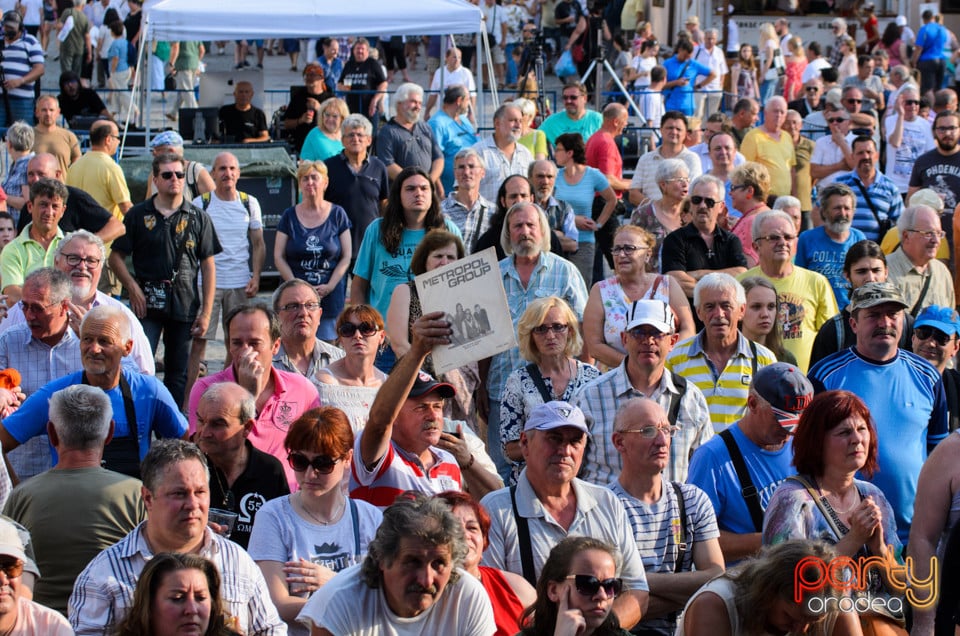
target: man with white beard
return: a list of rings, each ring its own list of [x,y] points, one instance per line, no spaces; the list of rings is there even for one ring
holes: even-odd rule
[[[440,197],[444,194],[441,178],[444,162],[442,151],[433,134],[432,128],[421,119],[423,104],[423,89],[414,83],[405,83],[398,88],[395,94],[396,115],[384,126],[380,128],[376,140],[376,155],[386,165],[389,178],[393,180],[407,167],[416,166],[427,172]]]
[[[154,356],[140,323],[125,304],[98,290],[98,286],[105,262],[105,246],[99,236],[85,230],[78,230],[66,235],[59,244],[55,254],[54,267],[70,277],[72,288],[69,317],[69,324],[75,335],[79,333],[80,322],[87,311],[94,306],[109,305],[118,307],[124,311],[130,323],[133,348],[129,356],[124,359],[124,363],[147,375],[155,375]],[[25,322],[21,304],[17,303],[9,309],[7,317],[0,326],[0,332]]]
[[[480,184],[480,195],[488,201],[497,201],[498,190],[506,178],[512,175],[527,175],[529,167],[534,158],[530,150],[518,143],[522,129],[522,113],[519,108],[510,104],[503,104],[494,113],[494,131],[492,136],[482,140],[472,147],[482,156],[485,167],[485,174]]]
[[[864,233],[852,226],[856,205],[856,196],[849,186],[835,182],[820,189],[819,205],[822,224],[799,235],[795,265],[823,274],[831,284],[839,307],[846,307],[849,303],[848,293],[849,283],[844,276],[844,263],[847,251],[855,243],[865,239]]]

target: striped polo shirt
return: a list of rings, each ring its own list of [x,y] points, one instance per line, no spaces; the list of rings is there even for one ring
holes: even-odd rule
[[[451,453],[431,446],[430,450],[434,459],[434,465],[429,469],[425,469],[418,456],[401,449],[391,440],[388,450],[376,465],[369,471],[363,464],[361,450],[361,440],[362,436],[358,435],[355,444],[350,480],[350,497],[366,501],[382,509],[392,504],[398,495],[408,490],[416,491],[431,495],[450,490],[462,490],[462,476],[459,466]]]
[[[746,410],[749,387],[754,371],[753,353],[749,341],[739,332],[737,352],[729,359],[725,368],[719,373],[704,351],[702,341],[706,334],[702,331],[694,336],[677,344],[665,362],[666,368],[694,383],[705,396],[715,434],[719,433],[740,419]],[[756,344],[756,370],[778,361],[775,354],[763,345]]]

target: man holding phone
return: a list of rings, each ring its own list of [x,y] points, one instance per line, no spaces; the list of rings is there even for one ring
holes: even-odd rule
[[[420,369],[434,345],[448,344],[452,329],[442,312],[433,312],[418,319],[412,327],[412,342],[410,351],[400,359],[380,389],[371,407],[368,422],[355,444],[350,484],[351,497],[362,499],[382,508],[389,506],[401,492],[413,490],[434,494],[447,490],[467,490],[477,499],[502,485],[480,439],[462,424],[449,422],[444,417],[444,401],[455,396],[454,386],[436,380]]]

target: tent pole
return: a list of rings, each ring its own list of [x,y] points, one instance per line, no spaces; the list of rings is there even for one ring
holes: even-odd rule
[[[493,100],[493,104],[495,111],[499,106],[499,100],[494,72],[490,42],[486,30],[481,30],[481,37],[483,46],[481,47],[486,61],[487,73],[487,78],[490,83],[490,92]],[[482,81],[482,72],[477,75]],[[481,92],[481,101],[486,101],[482,99],[482,93]],[[482,124],[478,121],[478,127]],[[484,117],[483,122],[486,121]]]
[[[141,72],[143,67],[144,60],[147,41],[142,41],[138,54],[138,62],[134,72],[133,87],[128,104],[128,109],[125,117],[123,135],[119,150],[119,158],[123,158],[124,149],[131,118],[136,104],[139,91],[137,88],[139,83],[143,76]],[[149,123],[147,123],[147,128],[149,128]]]

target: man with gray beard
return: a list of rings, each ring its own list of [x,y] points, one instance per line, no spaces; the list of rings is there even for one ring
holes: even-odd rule
[[[800,234],[795,261],[796,265],[819,273],[825,276],[830,283],[839,307],[846,307],[849,301],[848,294],[848,282],[843,275],[843,267],[846,254],[851,245],[865,239],[864,233],[852,226],[856,200],[854,192],[846,185],[835,183],[821,188],[819,202],[822,225]]]
[[[518,143],[522,129],[522,112],[515,106],[506,104],[499,107],[494,114],[494,131],[491,137],[482,140],[473,146],[483,159],[485,167],[485,175],[480,183],[480,195],[489,201],[496,201],[499,188],[506,178],[512,175],[527,175],[529,167],[534,158],[529,149]]]
[[[507,257],[499,262],[503,286],[510,303],[511,319],[515,330],[521,317],[533,301],[550,296],[556,296],[565,300],[581,322],[588,295],[587,288],[579,271],[570,261],[550,252],[550,240],[551,230],[545,213],[535,204],[524,201],[512,205],[507,211],[501,235],[501,243]],[[507,378],[511,372],[527,363],[521,357],[519,346],[480,361],[481,392],[477,400],[482,414],[486,415],[488,424],[488,450],[502,478],[509,478],[513,466],[503,455],[500,438],[500,403]],[[482,411],[489,406],[488,414]],[[567,328],[578,328],[572,324]]]
[[[386,166],[388,175],[392,182],[406,167],[414,166],[419,167],[429,174],[431,182],[435,184],[439,197],[444,195],[441,179],[444,163],[442,150],[437,142],[429,125],[422,121],[421,116],[423,105],[423,89],[416,84],[406,83],[397,88],[394,99],[397,115],[378,131],[376,142],[376,155]]]

